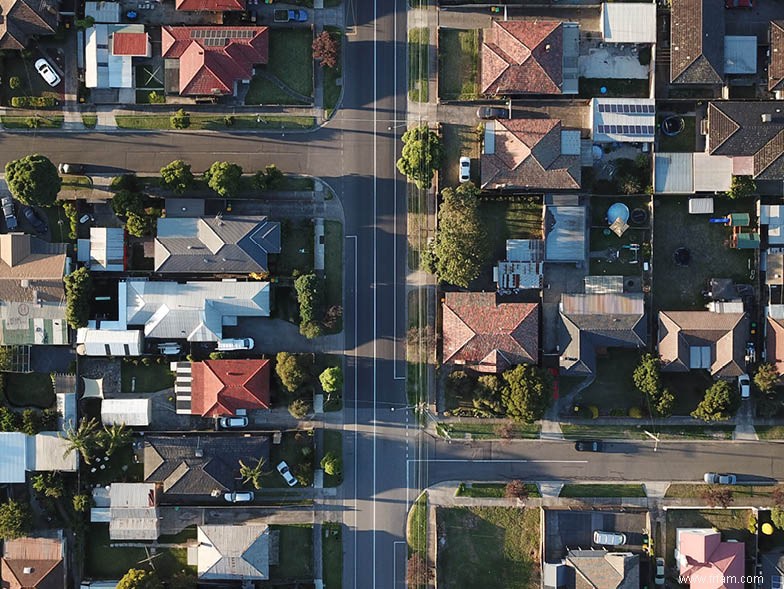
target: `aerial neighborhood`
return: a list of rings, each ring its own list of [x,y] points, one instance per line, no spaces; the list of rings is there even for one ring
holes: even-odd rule
[[[538,3],[441,0],[1,0],[0,26],[0,446],[0,586],[4,589],[437,589],[781,589],[784,576],[784,184],[784,7],[779,0],[550,1]]]

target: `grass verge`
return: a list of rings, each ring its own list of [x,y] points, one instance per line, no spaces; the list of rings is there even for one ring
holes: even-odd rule
[[[316,122],[314,117],[300,116],[284,116],[280,115],[259,117],[255,115],[234,115],[218,116],[196,115],[190,114],[189,130],[209,130],[229,132],[234,129],[283,130],[309,129],[315,126]],[[115,120],[118,128],[132,130],[172,130],[170,115],[116,115]]]
[[[506,483],[460,483],[455,496],[459,497],[486,498],[505,498]],[[539,490],[536,484],[526,482],[525,487],[529,497],[541,497]]]
[[[324,221],[325,257],[325,290],[327,307],[337,305],[343,307],[343,225],[337,221]],[[334,332],[338,333],[343,329],[340,324]]]
[[[475,29],[466,30],[439,28],[439,98],[446,100],[475,100],[478,96],[479,31]]]
[[[410,552],[418,553],[426,558],[427,548],[428,516],[428,497],[427,492],[423,492],[417,499],[412,506],[408,516],[407,529],[407,539]]]
[[[322,526],[323,535],[322,542],[322,569],[324,586],[330,589],[341,589],[342,585],[343,555],[342,528],[340,524],[332,522],[325,522]]]
[[[564,436],[568,439],[597,438],[636,439],[651,439],[644,431],[651,428],[650,424],[641,420],[640,426],[589,425],[560,423]],[[718,426],[662,426],[655,428],[655,433],[662,439],[731,439],[735,426],[723,425]]]
[[[428,102],[429,60],[429,28],[411,28],[408,33],[408,42],[409,64],[408,75],[409,99],[415,102]]]
[[[340,430],[324,430],[324,454],[332,453],[342,460],[343,456],[342,447],[342,435]],[[335,487],[341,485],[343,478],[342,473],[335,475],[330,475],[324,472],[324,487]]]
[[[0,121],[5,129],[37,129],[58,128],[62,127],[64,118],[62,115],[54,115],[16,116],[0,115]]]
[[[343,33],[340,28],[328,26],[324,28],[336,39],[338,46],[338,61],[335,68],[323,68],[323,98],[326,117],[330,117],[334,111],[339,101],[342,87],[342,53]]]
[[[733,495],[736,499],[741,498],[750,498],[752,497],[765,499],[770,498],[777,489],[777,485],[734,485],[721,487],[731,490]],[[700,498],[702,494],[708,487],[706,484],[692,484],[674,483],[669,486],[665,495],[666,498]]]
[[[521,424],[513,423],[509,424],[503,423],[498,423],[494,424],[488,423],[448,423],[442,422],[437,424],[437,430],[440,436],[458,439],[466,438],[470,435],[471,439],[477,440],[498,439],[503,436],[507,436],[511,439],[535,439],[539,437],[540,427],[538,424]],[[504,432],[501,432],[499,426],[504,426]]]
[[[779,440],[784,439],[784,426],[756,426],[755,429],[757,434],[760,439],[771,440]]]
[[[642,485],[632,484],[566,484],[562,488],[559,496],[567,498],[596,497],[646,497],[645,491]]]

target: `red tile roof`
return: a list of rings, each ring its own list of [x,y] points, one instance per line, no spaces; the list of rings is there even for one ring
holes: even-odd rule
[[[234,94],[234,84],[240,80],[248,80],[252,78],[254,65],[266,64],[268,60],[269,27],[173,27],[165,26],[162,30],[162,54],[165,59],[179,59],[179,89],[181,95],[219,95]]]
[[[140,56],[140,57],[147,56],[148,48],[148,37],[147,33],[128,33],[118,32],[113,34],[112,39],[112,54],[117,55]]]
[[[268,409],[270,405],[270,364],[268,360],[232,360],[210,360],[192,363],[191,368],[192,382],[191,380],[192,413],[207,417],[235,415],[237,409]]]
[[[479,372],[498,372],[517,364],[525,362],[536,362],[538,357],[538,330],[539,326],[538,303],[496,303],[496,293],[447,293],[443,306],[443,363],[462,364]]]
[[[745,570],[745,542],[730,542],[722,541],[720,532],[710,530],[686,531],[679,531],[680,576],[687,579],[691,589],[743,589],[744,585],[741,580]]]
[[[481,53],[481,90],[483,94],[561,94],[563,79],[563,32],[561,23],[554,21],[493,21],[491,28],[484,31],[484,37]]]
[[[767,317],[767,332],[766,345],[767,361],[774,364],[780,375],[784,373],[784,326],[781,320],[770,317]]]
[[[191,11],[223,12],[226,11],[242,11],[246,9],[245,1],[241,0],[176,0],[176,10]]]

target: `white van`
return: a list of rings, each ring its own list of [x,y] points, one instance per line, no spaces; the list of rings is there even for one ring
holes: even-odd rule
[[[251,338],[244,338],[242,339],[230,339],[220,340],[217,345],[217,350],[221,351],[244,350],[251,350],[254,346],[254,340]]]

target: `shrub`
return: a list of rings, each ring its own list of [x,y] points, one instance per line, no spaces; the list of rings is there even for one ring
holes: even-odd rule
[[[76,205],[67,201],[58,201],[61,205],[65,214],[69,221],[69,239],[74,240],[77,238],[78,232],[78,213]]]
[[[342,459],[331,452],[329,452],[321,459],[320,465],[326,474],[338,477],[342,476]]]
[[[520,499],[521,500],[528,498],[528,491],[526,486],[524,482],[516,479],[511,481],[506,485],[504,494],[506,498]]]
[[[32,517],[27,504],[12,500],[8,500],[7,502],[0,504],[0,536],[6,540],[18,538],[27,534],[32,528]]]
[[[66,297],[66,322],[74,329],[86,326],[89,317],[90,307],[92,296],[92,279],[89,270],[83,266],[64,278]]]
[[[164,94],[160,94],[155,91],[151,91],[148,95],[148,99],[150,104],[163,104],[166,102],[166,98]]]
[[[74,510],[78,512],[86,512],[89,508],[91,503],[91,499],[89,495],[78,494],[80,495],[74,495],[72,501]]]
[[[340,46],[335,37],[327,31],[323,31],[313,39],[312,47],[314,60],[319,61],[322,67],[335,68],[337,65]]]
[[[299,304],[300,318],[302,324],[313,322],[321,319],[323,315],[324,294],[323,283],[323,279],[313,273],[300,276],[296,279],[294,284]]]
[[[630,418],[641,419],[644,417],[643,412],[640,407],[631,407],[629,410],[628,414]]]
[[[111,203],[112,208],[115,214],[120,217],[125,217],[132,213],[138,215],[143,214],[143,198],[141,194],[127,189],[122,189],[113,195]]]
[[[322,336],[324,332],[323,326],[320,323],[313,321],[305,323],[302,323],[299,328],[300,334],[309,339],[313,339]]]
[[[184,109],[180,109],[170,117],[170,124],[172,128],[177,129],[187,129],[190,125],[190,115]]]
[[[732,504],[734,500],[732,490],[727,488],[707,487],[700,494],[701,498],[707,502],[710,507],[719,506],[725,508]]]
[[[16,96],[11,98],[11,106],[18,108],[50,108],[55,107],[58,103],[57,99],[51,96]]]
[[[276,373],[282,385],[286,391],[293,393],[308,380],[309,376],[308,370],[309,366],[306,366],[306,362],[303,356],[294,354],[287,352],[279,352],[276,357],[276,363],[275,367]]]
[[[302,420],[310,413],[311,407],[309,403],[303,399],[296,399],[291,402],[288,408],[289,412],[294,418]]]
[[[588,408],[591,414],[591,419],[596,419],[598,418],[600,413],[598,408],[599,407],[592,405]]]
[[[9,84],[10,88],[14,90],[18,89],[21,85],[21,78],[17,76],[12,76],[9,80]]]

